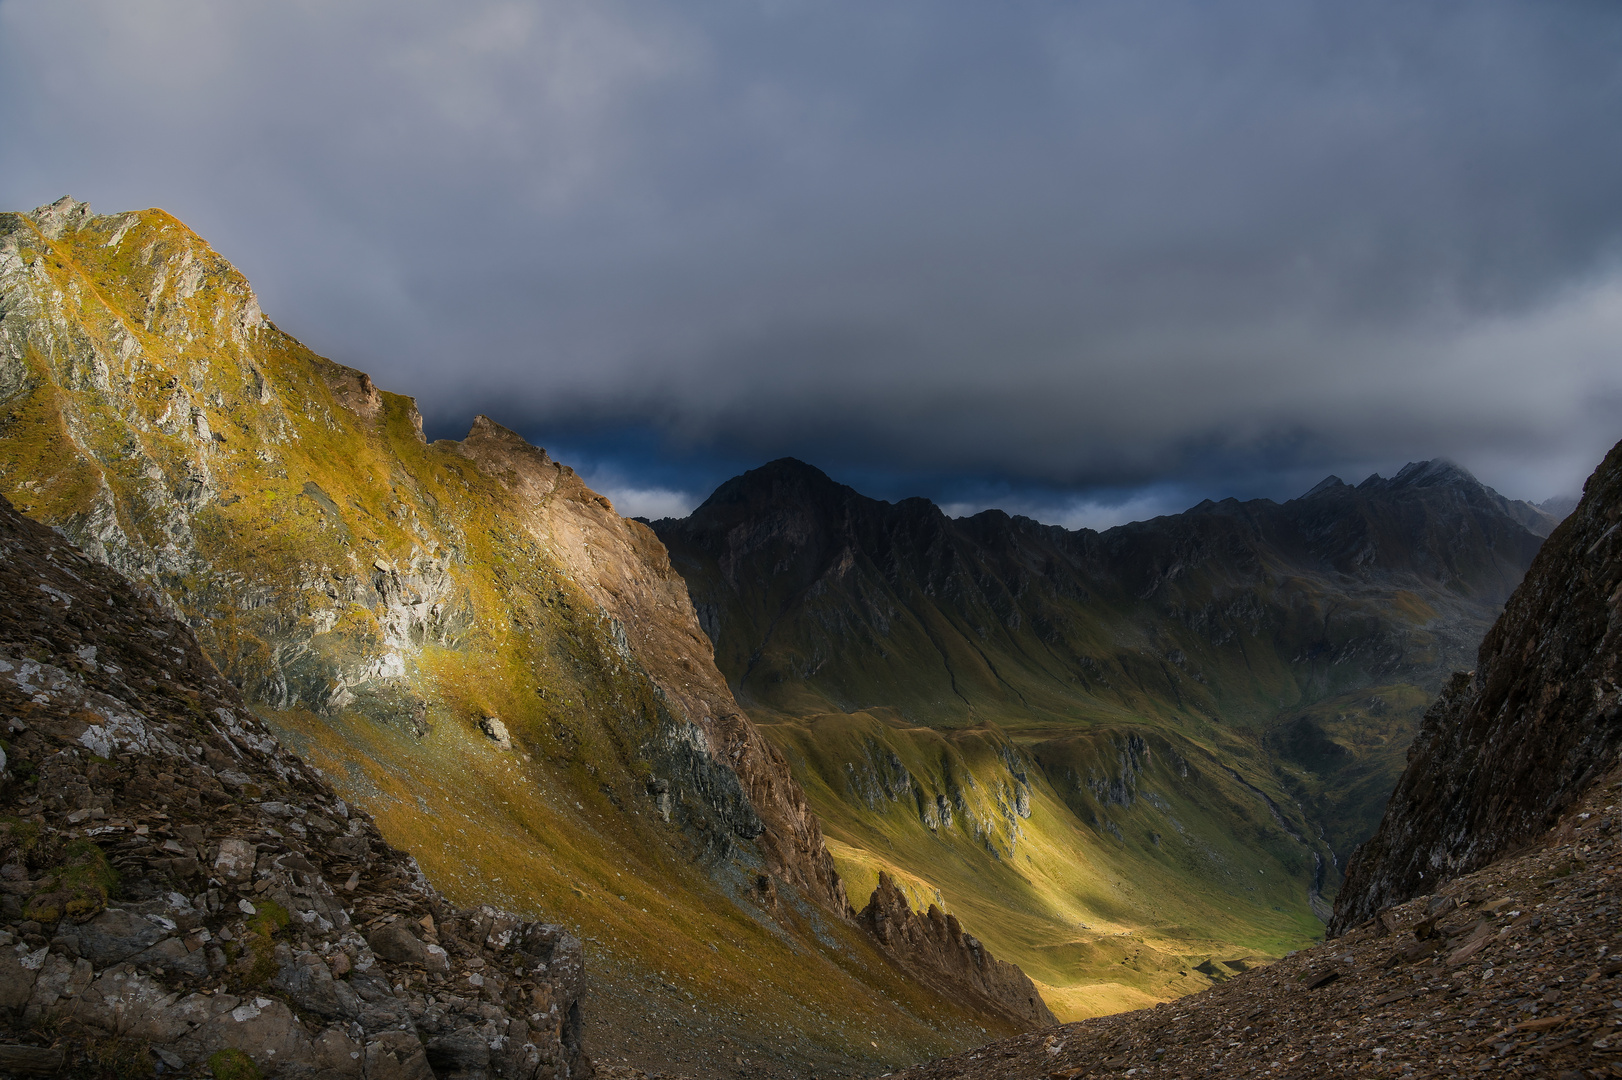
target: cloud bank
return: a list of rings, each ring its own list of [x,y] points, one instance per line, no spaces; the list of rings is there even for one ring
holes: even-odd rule
[[[1517,497],[1570,490],[1622,431],[1622,138],[1622,8],[1610,3],[1219,1],[1191,2],[733,2],[205,3],[186,0],[0,0],[0,204],[23,209],[69,192],[108,211],[160,204],[193,225],[252,277],[269,316],[314,347],[419,397],[432,428],[455,435],[481,410],[549,445],[576,446],[640,506],[676,508],[734,469],[792,453],[889,496],[920,492],[966,508],[990,498],[1083,523],[1105,510],[1179,496],[1297,494],[1329,471],[1352,478],[1447,454]]]

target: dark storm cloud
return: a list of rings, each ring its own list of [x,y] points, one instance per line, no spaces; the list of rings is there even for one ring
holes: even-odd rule
[[[791,452],[895,495],[919,490],[968,509],[994,502],[1076,522],[1210,493],[1290,495],[1330,470],[1353,478],[1415,458],[1449,454],[1518,496],[1570,488],[1622,430],[1622,138],[1622,8],[1610,3],[981,3],[951,2],[208,4],[0,0],[0,202],[26,207],[69,191],[107,210],[163,204],[202,232],[252,276],[273,319],[311,344],[420,397],[432,424],[449,434],[476,409],[580,454],[626,509],[671,510],[732,468]]]

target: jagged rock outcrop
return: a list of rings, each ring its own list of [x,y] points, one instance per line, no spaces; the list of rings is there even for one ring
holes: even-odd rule
[[[924,913],[916,912],[888,874],[880,872],[878,887],[859,916],[885,952],[927,985],[935,985],[945,994],[971,996],[979,1009],[1002,1015],[1024,1028],[1046,1027],[1058,1022],[1030,980],[1018,966],[993,958],[976,938],[964,931],[955,915],[945,914],[932,903]]]
[[[429,1080],[435,1075],[562,1080],[591,1074],[579,1039],[584,970],[581,942],[563,930],[490,908],[458,910],[428,885],[411,857],[387,845],[364,810],[346,804],[321,777],[282,747],[205,657],[190,629],[161,612],[140,590],[0,499],[0,722],[6,743],[0,792],[0,1027],[0,1071],[81,1073],[246,1075],[229,1057],[244,1054],[265,1076]]]
[[[1475,672],[1456,674],[1429,711],[1408,753],[1408,766],[1391,797],[1378,832],[1355,854],[1331,929],[1338,933],[1395,904],[1523,846],[1545,832],[1596,778],[1615,766],[1622,740],[1622,449],[1618,444],[1589,479],[1580,504],[1551,535],[1481,647]]]

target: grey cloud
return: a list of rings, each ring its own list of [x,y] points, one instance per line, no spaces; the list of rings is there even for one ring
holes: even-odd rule
[[[253,277],[271,317],[312,344],[420,397],[432,421],[451,425],[482,408],[530,431],[640,426],[662,432],[677,455],[698,447],[763,458],[785,453],[907,473],[999,477],[1016,487],[1184,490],[1223,475],[1270,476],[1277,493],[1309,473],[1390,467],[1445,453],[1518,495],[1569,488],[1617,436],[1622,386],[1622,143],[1613,130],[1622,109],[1622,9],[1603,3],[1054,2],[740,3],[201,4],[0,0],[0,139],[1,202],[27,207],[69,191],[106,209],[162,204],[199,229]],[[1148,496],[1081,496],[1053,513]],[[677,491],[619,473],[624,491]]]

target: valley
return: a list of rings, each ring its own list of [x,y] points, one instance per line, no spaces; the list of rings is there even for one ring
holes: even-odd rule
[[[690,587],[699,617],[737,699],[786,756],[816,809],[842,877],[858,895],[888,871],[921,903],[938,902],[1031,974],[1061,1017],[1098,1015],[1192,992],[1321,937],[1347,856],[1375,829],[1421,715],[1450,672],[1465,665],[1555,521],[1536,507],[1504,499],[1449,462],[1424,462],[1353,487],[1331,477],[1298,500],[1206,503],[1185,513],[1099,532],[1071,532],[993,511],[955,521],[921,498],[890,504],[867,498],[800,461],[781,460],[727,482],[688,518],[652,523]]]
[[[1322,937],[1352,848],[1373,833],[1420,719],[1449,672],[1464,667],[1556,522],[1438,460],[1351,487],[1333,478],[1288,503],[1225,501],[1099,533],[1070,531],[995,512],[954,520],[921,498],[882,504],[788,458],[731,480],[685,520],[627,520],[565,465],[484,415],[461,440],[426,441],[416,403],[312,352],[266,319],[246,279],[183,224],[159,210],[101,216],[67,198],[29,214],[0,215],[0,495],[139,588],[142,601],[183,626],[246,709],[404,853],[449,905],[498,908],[565,927],[585,944],[581,1045],[601,1067],[710,1076],[871,1076],[1054,1022],[1142,1008],[1213,987]],[[36,824],[66,828],[65,804]],[[174,677],[153,650],[154,678]]]

